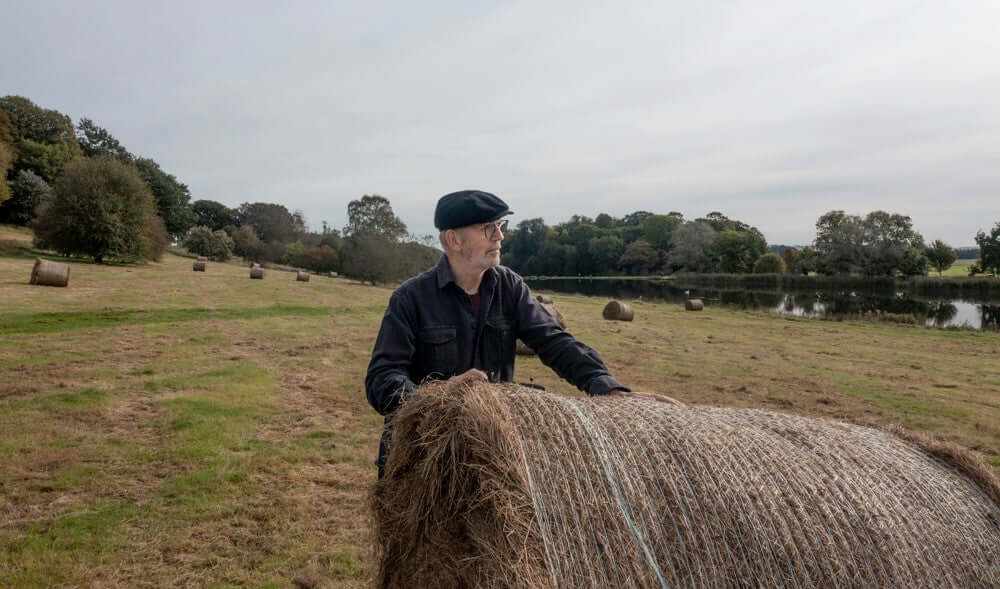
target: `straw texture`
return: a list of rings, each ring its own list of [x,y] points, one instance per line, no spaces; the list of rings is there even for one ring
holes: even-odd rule
[[[994,474],[965,451],[916,436],[904,439],[893,433],[855,425],[747,409],[681,408],[646,400],[619,398],[578,399],[507,385],[431,383],[423,387],[397,412],[385,475],[372,493],[379,587],[868,587],[872,586],[943,587],[997,586],[1000,581],[1000,487]]]

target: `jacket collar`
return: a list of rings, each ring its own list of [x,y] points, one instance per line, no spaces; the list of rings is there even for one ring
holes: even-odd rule
[[[453,282],[457,288],[458,286],[448,260],[447,255],[443,254],[440,259],[436,268],[436,282],[439,289],[445,288],[449,284]],[[491,284],[496,274],[496,268],[488,268],[483,276],[480,288],[485,284]]]

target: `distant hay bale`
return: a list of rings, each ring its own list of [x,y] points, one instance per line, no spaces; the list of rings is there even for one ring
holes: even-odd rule
[[[861,426],[750,409],[684,408],[633,398],[579,399],[515,386],[437,382],[423,386],[396,412],[385,474],[372,491],[379,587],[831,587],[996,587],[1000,574],[1000,484],[993,473],[965,453],[915,444],[891,433]]]
[[[66,287],[68,284],[70,276],[70,265],[37,258],[33,266],[29,282],[29,284],[45,286]]]
[[[544,297],[540,294],[537,299],[540,303],[541,307],[551,316],[556,319],[557,322],[562,329],[566,329],[566,324],[565,319],[561,312],[555,307],[551,297]],[[518,338],[516,345],[515,354],[528,356],[535,355],[535,351]]]
[[[251,264],[251,268],[260,268],[261,266],[262,265],[258,262],[254,262]]]
[[[299,281],[305,282],[309,282],[310,278],[310,276],[307,272],[303,271],[298,271],[296,276],[296,280]]]
[[[204,261],[195,261],[193,264],[193,271],[196,271],[205,272],[206,268],[206,262]]]
[[[632,321],[634,317],[633,309],[628,304],[615,300],[613,300],[606,305],[603,310],[603,318],[609,320]]]
[[[336,272],[332,271],[330,272],[329,273],[329,277],[332,278],[336,278],[340,275]]]
[[[258,266],[255,266],[250,269],[250,279],[263,279],[264,274],[263,269]]]
[[[208,261],[207,257],[205,256],[197,256],[196,261],[200,262],[204,262]]]
[[[685,301],[685,310],[690,311],[699,311],[703,310],[704,306],[702,299],[689,299]]]

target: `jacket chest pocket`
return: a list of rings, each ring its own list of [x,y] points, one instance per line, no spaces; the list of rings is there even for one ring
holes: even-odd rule
[[[458,346],[455,327],[449,326],[424,327],[418,331],[419,349],[421,360],[421,367],[426,376],[445,379],[453,375],[457,369],[458,359]]]
[[[494,374],[498,374],[501,369],[508,361],[513,359],[516,343],[514,323],[502,317],[487,319],[483,334],[483,356],[486,367]]]

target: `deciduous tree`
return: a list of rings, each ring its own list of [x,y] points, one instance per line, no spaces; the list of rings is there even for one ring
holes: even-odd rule
[[[939,272],[939,276],[953,265],[957,258],[957,254],[953,248],[941,240],[936,240],[927,248],[926,253],[930,266]]]
[[[1000,274],[1000,222],[997,222],[988,234],[982,231],[978,231],[975,239],[980,251],[980,256],[977,264],[982,272],[991,274],[995,276]]]
[[[98,264],[108,259],[127,261],[157,259],[161,255],[166,242],[162,221],[158,219],[152,194],[133,168],[111,158],[82,158],[68,164],[53,186],[54,197],[41,207],[35,225],[37,246],[53,249],[64,255],[82,254],[93,257]]]
[[[343,231],[347,235],[355,235],[365,233],[376,235],[395,242],[407,235],[407,226],[395,214],[388,199],[379,195],[364,195],[361,199],[351,201],[348,205],[348,224]]]
[[[155,161],[149,158],[138,158],[135,162],[139,175],[148,186],[155,199],[159,214],[163,219],[170,234],[177,237],[185,234],[190,227],[194,225],[195,218],[190,205],[190,194],[187,186],[178,181],[176,177],[163,171]]]

